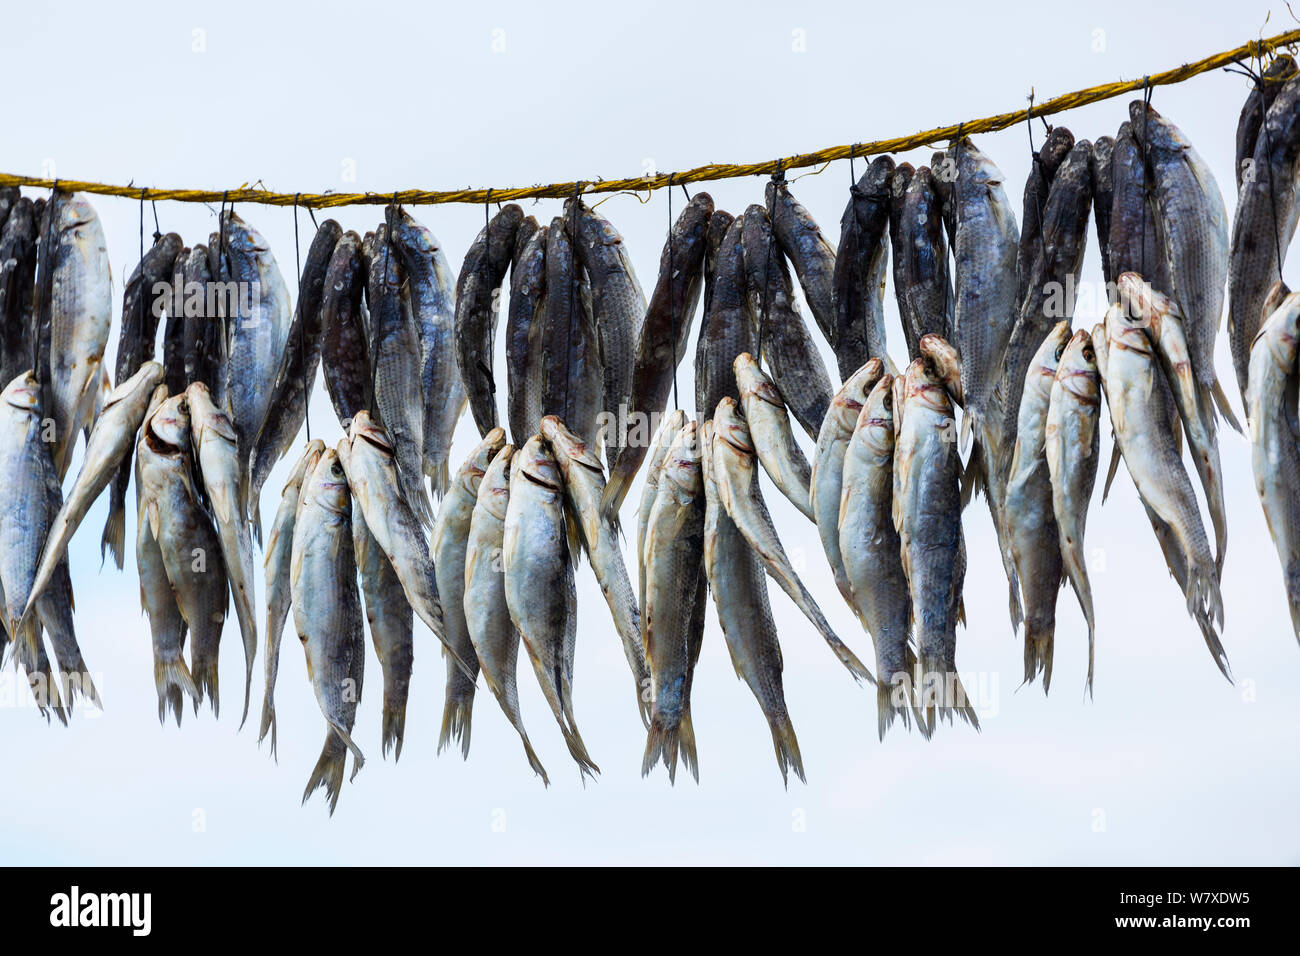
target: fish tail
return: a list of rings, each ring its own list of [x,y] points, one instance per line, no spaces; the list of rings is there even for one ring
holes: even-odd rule
[[[631,447],[624,449],[616,464],[611,470],[609,478],[601,497],[600,513],[608,520],[617,518],[630,487],[635,471],[628,459],[631,452]]]
[[[657,712],[652,717],[643,758],[642,771],[643,777],[647,776],[661,758],[668,771],[671,783],[675,783],[675,776],[680,745],[680,723]]]
[[[1220,416],[1228,426],[1240,434],[1243,434],[1243,429],[1232,408],[1220,381],[1216,376],[1212,385],[1208,386],[1214,403],[1218,410]],[[1209,407],[1207,402],[1204,407]]]
[[[977,714],[974,707],[964,689],[956,672],[951,672],[951,679],[954,686],[953,698],[950,702],[950,709],[956,711],[957,715],[971,725],[977,731],[981,730]]]
[[[791,769],[805,785],[806,778],[798,741],[789,714],[783,711],[767,715],[776,758],[784,783],[788,784],[788,773]]]
[[[384,695],[381,736],[381,755],[386,757],[390,747],[394,749],[394,760],[397,761],[400,757],[404,736],[404,725],[406,713],[406,699],[398,700],[386,690]],[[467,714],[465,732],[465,749],[467,755],[468,745],[468,716]],[[446,729],[444,717],[444,734]],[[440,740],[439,751],[442,745]]]
[[[303,795],[304,805],[315,789],[324,789],[331,817],[335,809],[343,782],[346,762],[347,748],[331,726],[328,730],[326,739],[320,756],[310,776]]]
[[[429,466],[428,475],[432,492],[437,499],[441,500],[446,493],[450,485],[449,462],[445,459],[439,463]]]
[[[110,553],[118,570],[122,570],[124,566],[125,514],[125,507],[112,502],[101,540],[101,563]]]
[[[1042,675],[1044,694],[1049,692],[1054,650],[1054,628],[1041,626],[1037,621],[1029,620],[1025,624],[1024,649],[1024,683],[1032,683],[1038,675]]]
[[[76,658],[64,672],[62,676],[62,683],[65,697],[70,712],[77,692],[98,709],[103,711],[103,704],[90,672],[79,652]]]
[[[882,679],[877,685],[878,737],[883,742],[885,733],[896,719],[901,719],[905,727],[909,724],[909,710],[915,711],[914,697],[911,688],[911,680],[906,672],[900,671],[887,680]]]
[[[1086,686],[1088,696],[1092,697],[1093,685],[1095,648],[1095,616],[1089,579],[1085,565],[1080,556],[1071,549],[1067,548],[1062,551],[1068,578],[1085,617],[1088,633],[1088,666]]]
[[[1228,660],[1215,626],[1216,622],[1222,627],[1222,602],[1214,572],[1206,569],[1190,569],[1188,579],[1188,609],[1201,631],[1207,647],[1220,671],[1231,684],[1233,680]]]
[[[449,688],[445,703],[439,741],[436,752],[440,754],[445,746],[455,740],[460,742],[463,759],[469,759],[472,708],[474,697],[472,685],[468,693],[456,692]]]
[[[19,630],[11,624],[10,633],[17,635],[14,641],[14,654],[15,666],[21,665],[28,678],[28,683],[37,704],[38,712],[49,721],[50,710],[66,726],[67,718],[41,637],[39,626],[33,620]]]
[[[219,717],[218,663],[215,656],[210,659],[198,659],[191,652],[190,671],[196,691],[193,697],[193,704],[196,715],[205,696],[210,700],[212,710],[215,719]]]
[[[365,759],[363,753],[352,737],[348,728],[335,718],[326,718],[335,735],[339,737],[341,741],[353,754],[354,760],[352,773],[349,779],[354,778],[357,773],[364,765]]]
[[[987,477],[985,456],[981,442],[976,442],[971,448],[970,454],[961,476],[960,493],[961,506],[963,510],[976,497],[982,492],[987,493]],[[962,446],[968,445],[972,426],[972,415],[968,413],[962,419]]]
[[[270,754],[278,763],[277,750],[277,725],[273,700],[270,696],[265,696],[263,702],[258,740],[259,746],[269,731],[270,737]]]
[[[159,723],[164,724],[168,708],[173,711],[178,728],[180,726],[183,707],[183,693],[188,694],[195,703],[196,708],[201,695],[189,670],[179,655],[174,658],[165,660],[155,658],[154,665],[155,683],[158,695]]]
[[[698,785],[699,779],[698,758],[695,738],[689,705],[689,702],[684,711],[679,727],[679,748],[683,764],[692,775]]]

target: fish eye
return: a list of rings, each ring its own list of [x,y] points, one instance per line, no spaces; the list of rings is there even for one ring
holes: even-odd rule
[[[182,400],[178,405],[178,409],[180,412],[188,414],[190,410],[188,400]]]
[[[892,411],[893,405],[893,396],[891,392],[886,392],[882,398],[882,403],[885,409]]]
[[[1061,345],[1056,349],[1055,354],[1055,358],[1058,362],[1060,360],[1064,352],[1066,347],[1065,345]]]
[[[339,463],[336,460],[331,467],[331,473],[336,477],[342,477],[344,473]]]
[[[1095,361],[1095,351],[1090,345],[1084,347],[1082,350],[1082,354],[1085,360],[1092,362]]]

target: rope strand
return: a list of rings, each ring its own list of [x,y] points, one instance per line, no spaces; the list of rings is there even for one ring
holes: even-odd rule
[[[749,164],[711,164],[680,172],[615,180],[583,181],[584,192],[609,193],[666,188],[670,178],[675,185],[772,174],[778,171],[816,166],[851,156],[903,152],[948,141],[963,127],[968,136],[1005,130],[1025,120],[1025,110],[1017,110],[890,139],[829,147],[814,152]],[[1060,95],[1030,108],[1030,116],[1044,117],[1157,86],[1178,84],[1198,75],[1231,65],[1244,58],[1262,56],[1284,46],[1300,42],[1300,28],[1243,45],[1142,79],[1104,84]],[[211,203],[225,196],[235,201],[270,205],[291,206],[298,195],[300,204],[311,210],[356,205],[380,205],[393,201],[387,193],[277,193],[258,189],[242,188],[238,190],[147,189],[146,199]],[[449,203],[478,204],[485,202],[489,191],[483,188],[435,191],[411,189],[396,192],[397,201],[405,205],[424,205]],[[569,197],[579,183],[570,182],[517,188],[492,188],[491,193],[496,202]],[[138,191],[133,187],[63,179],[63,188],[72,191],[137,199]],[[52,187],[53,180],[0,173],[0,186]]]

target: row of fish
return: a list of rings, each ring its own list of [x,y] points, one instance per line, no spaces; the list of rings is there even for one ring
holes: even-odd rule
[[[697,192],[672,224],[648,300],[615,226],[577,198],[546,226],[510,203],[488,220],[454,276],[434,235],[395,204],[364,237],[324,221],[306,255],[295,306],[265,239],[230,210],[204,246],[159,234],[126,283],[112,387],[104,359],[113,310],[104,232],[86,199],[56,190],[47,201],[0,190],[1,465],[15,492],[0,511],[0,573],[6,637],[45,705],[62,718],[78,692],[98,702],[73,629],[66,548],[95,499],[111,491],[102,548],[123,565],[126,493],[135,474],[140,595],[151,625],[160,718],[208,698],[216,712],[218,644],[232,600],[245,653],[245,718],[259,637],[255,579],[262,485],[299,438],[318,366],[345,437],[334,449],[310,441],[292,470],[265,542],[266,651],[261,733],[277,745],[274,694],[282,633],[292,610],[328,735],[310,784],[336,802],[350,750],[359,769],[363,753],[352,736],[369,628],[384,677],[381,747],[400,755],[417,617],[440,640],[448,666],[440,745],[469,749],[473,697],[480,670],[542,779],[548,777],[522,726],[515,670],[520,642],[581,774],[598,773],[573,717],[576,568],[584,552],[611,613],[648,736],[642,765],[699,770],[689,699],[711,598],[733,663],[767,718],[781,774],[805,772],[781,685],[782,657],[765,578],[775,580],[854,678],[876,683],[880,735],[897,719],[929,736],[940,717],[979,721],[957,675],[955,649],[966,563],[962,508],[985,494],[1008,581],[1012,630],[1024,625],[1025,680],[1051,684],[1057,594],[1068,580],[1089,624],[1087,687],[1092,687],[1094,614],[1083,541],[1097,471],[1104,395],[1116,444],[1106,490],[1122,457],[1194,622],[1226,677],[1220,585],[1227,539],[1216,421],[1237,427],[1211,358],[1227,287],[1231,349],[1250,427],[1256,482],[1285,571],[1293,620],[1300,635],[1300,425],[1296,425],[1298,301],[1280,281],[1281,260],[1300,215],[1300,74],[1281,56],[1261,74],[1238,123],[1238,205],[1230,238],[1223,199],[1208,168],[1175,125],[1139,100],[1114,137],[1078,141],[1064,128],[1049,129],[1025,187],[1019,221],[996,164],[965,138],[917,168],[878,156],[851,190],[836,248],[780,177],[738,217]],[[817,528],[837,589],[875,644],[875,675],[832,629],[783,548],[757,478],[759,470]],[[1092,331],[1070,328],[1091,218],[1095,221],[1110,308]],[[694,420],[667,407],[698,313]],[[619,511],[640,472],[635,587],[622,553]],[[885,339],[885,277],[892,276],[908,362],[898,372]],[[450,437],[467,405],[482,439],[453,476]],[[504,417],[493,372],[502,295],[506,295]],[[843,382],[836,390],[795,291],[795,282]],[[65,498],[62,486],[80,433],[86,436],[83,464]],[[1184,438],[1214,534],[1213,548],[1183,456]],[[794,424],[815,444],[810,462]]]

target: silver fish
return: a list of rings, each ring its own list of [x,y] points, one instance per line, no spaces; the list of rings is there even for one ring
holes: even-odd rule
[[[720,499],[727,513],[762,560],[767,571],[808,618],[836,656],[856,680],[864,679],[874,683],[871,673],[833,631],[813,598],[797,575],[780,542],[755,479],[756,460],[754,446],[749,430],[734,399],[723,398],[713,417],[712,472],[718,485]]]
[[[776,626],[772,614],[763,566],[723,507],[711,466],[712,420],[700,425],[701,459],[705,497],[703,563],[728,651],[738,678],[744,681],[758,701],[771,731],[775,756],[784,781],[788,781],[789,769],[806,782],[801,753],[785,701],[782,680],[783,662]]]
[[[575,516],[583,545],[612,616],[634,678],[637,703],[644,723],[649,726],[648,702],[643,695],[650,679],[641,633],[641,615],[618,541],[618,525],[602,516],[599,505],[605,482],[604,470],[598,457],[555,416],[546,416],[541,423],[541,433],[550,446],[563,476],[564,491],[571,515]]]
[[[514,445],[505,445],[491,462],[480,483],[478,497],[471,519],[465,558],[464,612],[471,639],[486,681],[506,716],[519,735],[530,765],[548,787],[549,779],[524,730],[517,691],[517,662],[519,634],[510,618],[502,563],[505,521],[509,496],[509,470],[516,451]]]
[[[519,632],[540,685],[582,776],[600,772],[588,753],[577,728],[573,712],[572,684],[577,612],[570,548],[566,534],[561,473],[540,436],[533,436],[515,457],[511,472],[503,542],[503,557],[506,596],[511,618]]]
[[[326,741],[303,794],[303,803],[318,788],[324,788],[332,816],[342,784],[347,750],[353,752],[353,778],[364,764],[364,755],[351,736],[364,679],[364,629],[351,528],[351,498],[348,482],[335,451],[327,448],[302,486],[300,508],[294,527],[290,580],[295,625],[305,653],[307,668],[319,707],[327,722]]]
[[[734,367],[742,404],[759,461],[779,490],[810,520],[816,520],[810,501],[811,466],[795,440],[783,396],[749,353],[743,353],[735,359]]]
[[[460,741],[463,756],[467,759],[470,743],[471,720],[478,663],[464,612],[465,566],[469,525],[478,496],[479,484],[490,462],[506,443],[504,428],[494,427],[467,456],[441,503],[430,546],[449,642],[456,647],[460,658],[468,663],[472,672],[467,674],[449,658],[447,664],[445,702],[438,751],[455,739]]]
[[[266,633],[265,687],[258,742],[262,742],[269,730],[271,737],[271,754],[276,755],[276,721],[274,705],[274,691],[277,678],[281,638],[291,605],[290,571],[292,562],[293,532],[303,481],[314,469],[325,449],[323,441],[315,439],[307,443],[303,453],[290,473],[266,543],[265,556],[266,600],[267,608]]]

